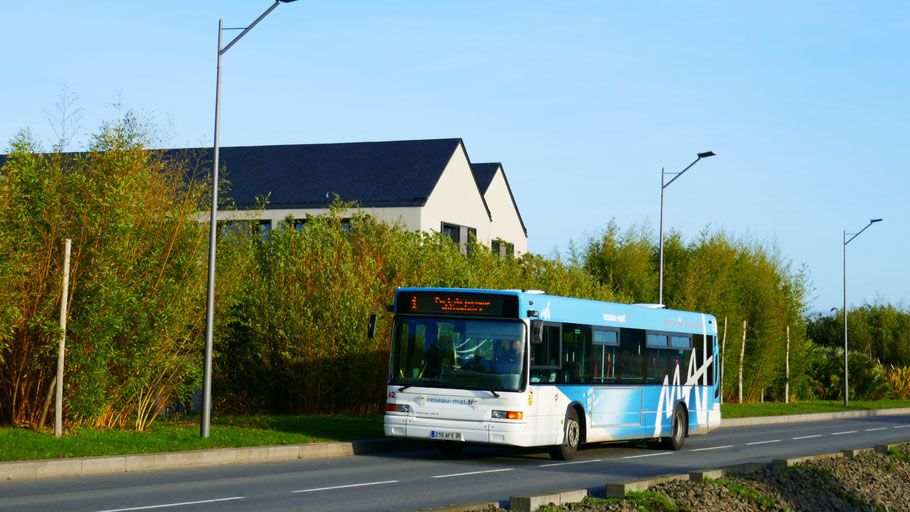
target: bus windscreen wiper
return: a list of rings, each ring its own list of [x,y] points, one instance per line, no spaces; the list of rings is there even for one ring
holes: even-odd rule
[[[496,398],[500,398],[500,396],[494,389],[490,388],[485,390],[488,391]]]
[[[426,378],[418,379],[415,381],[401,386],[398,391],[403,391],[411,387],[416,386],[421,386],[438,387],[434,379]]]

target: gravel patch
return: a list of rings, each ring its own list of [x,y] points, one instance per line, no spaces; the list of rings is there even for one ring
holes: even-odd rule
[[[802,511],[834,512],[847,511],[910,511],[910,446],[909,442],[896,447],[904,455],[903,460],[872,452],[863,453],[853,458],[836,458],[805,462],[779,472],[764,469],[748,474],[730,475],[703,483],[684,481],[674,481],[654,486],[634,497],[623,500],[599,500],[587,499],[581,503],[549,507],[542,510],[582,512],[661,511]]]

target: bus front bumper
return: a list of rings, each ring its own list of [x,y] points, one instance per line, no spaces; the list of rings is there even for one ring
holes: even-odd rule
[[[528,435],[528,426],[525,421],[497,421],[447,420],[436,418],[426,418],[414,416],[386,414],[384,421],[384,431],[386,436],[416,439],[484,444],[497,444],[517,446],[533,446]]]

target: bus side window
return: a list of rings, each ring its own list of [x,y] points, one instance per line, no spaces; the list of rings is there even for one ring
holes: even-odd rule
[[[645,331],[638,329],[621,329],[620,342],[620,363],[621,367],[620,378],[621,382],[625,384],[641,384],[643,381],[643,372],[644,356],[643,352],[645,341]]]
[[[647,367],[646,382],[650,384],[663,384],[665,378],[668,374],[668,369],[670,357],[670,350],[663,348],[647,348],[647,354],[646,365]]]
[[[708,342],[706,348],[704,342],[704,335],[696,334],[693,338],[694,353],[697,354],[694,363],[696,367],[701,368],[705,363],[705,353],[709,359],[715,352],[715,336],[708,336]],[[715,380],[715,361],[712,361],[705,369],[706,379],[702,378],[698,378],[698,385],[713,385]],[[703,353],[703,348],[707,349]]]
[[[647,346],[646,353],[646,382],[650,384],[662,384],[667,374],[667,370],[669,365],[668,338],[668,334],[648,332],[646,336],[646,342]]]
[[[691,351],[677,348],[669,350],[670,356],[668,371],[670,385],[674,383],[678,371],[680,382],[686,382],[688,367],[688,362],[691,355]]]
[[[531,360],[530,377],[531,383],[556,383],[560,367],[561,343],[561,324],[546,323],[543,328],[542,343],[531,343]]]
[[[599,327],[595,327],[593,331],[593,353],[592,355],[593,377],[594,384],[613,383],[617,381],[617,362],[619,339],[619,330],[614,328]]]
[[[716,378],[719,377],[720,358],[721,356],[717,348],[717,339],[715,335],[710,337],[711,342],[710,343],[711,352],[714,356],[711,375],[709,378],[709,385],[714,385],[720,381]]]
[[[591,383],[593,379],[593,361],[590,355],[592,327],[587,325],[563,324],[562,362],[561,383],[572,384]]]

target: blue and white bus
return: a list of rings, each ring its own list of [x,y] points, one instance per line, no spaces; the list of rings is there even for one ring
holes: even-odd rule
[[[520,446],[548,446],[552,457],[568,461],[583,443],[640,439],[660,441],[667,449],[679,450],[688,435],[704,434],[718,427],[721,419],[718,377],[717,320],[711,315],[639,305],[629,305],[553,296],[537,291],[430,288],[400,288],[395,293],[385,434],[392,437],[435,440],[442,453],[455,456],[469,443]]]

